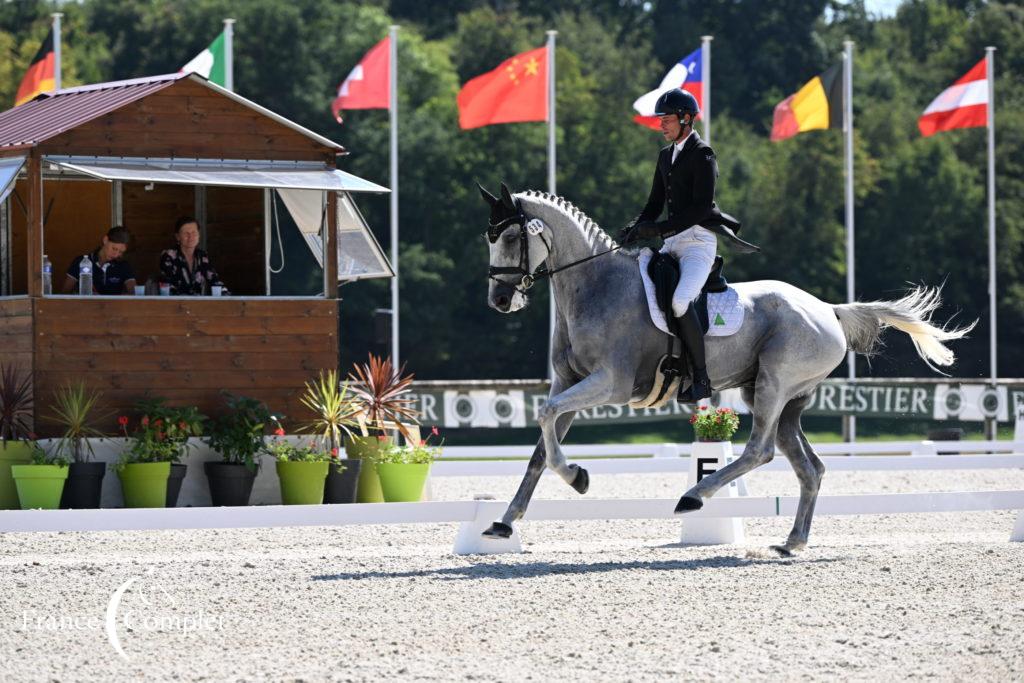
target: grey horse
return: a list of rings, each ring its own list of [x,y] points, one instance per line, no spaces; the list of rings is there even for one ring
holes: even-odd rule
[[[520,310],[528,304],[527,289],[547,268],[557,317],[552,345],[553,378],[550,394],[538,417],[542,434],[514,499],[503,516],[484,532],[484,537],[509,538],[513,523],[522,517],[545,465],[582,495],[590,483],[586,470],[567,462],[560,445],[577,411],[608,404],[621,405],[646,398],[654,382],[656,367],[667,346],[667,337],[650,319],[636,254],[614,251],[617,245],[605,232],[565,199],[534,190],[512,195],[503,183],[500,199],[479,187],[489,206],[489,306],[505,314]],[[920,357],[932,368],[953,364],[954,353],[942,343],[963,337],[974,325],[957,329],[934,326],[929,319],[940,304],[939,289],[917,288],[899,300],[833,305],[782,281],[733,283],[745,312],[742,327],[732,336],[706,338],[706,362],[712,385],[718,390],[738,387],[753,416],[752,432],[741,456],[683,493],[675,512],[695,511],[722,486],[772,459],[777,446],[794,468],[801,490],[794,526],[785,543],[771,547],[785,557],[805,548],[824,467],[801,430],[800,418],[816,387],[843,361],[848,349],[864,355],[875,352],[882,330],[890,325],[910,335]]]

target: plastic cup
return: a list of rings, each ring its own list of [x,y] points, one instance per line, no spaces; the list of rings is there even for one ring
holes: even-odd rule
[[[160,296],[170,296],[170,284],[160,284],[159,288]]]
[[[135,296],[145,296],[145,285],[137,285],[133,287]]]
[[[222,296],[223,291],[223,287],[220,285],[211,285],[211,295],[214,297],[218,297]]]

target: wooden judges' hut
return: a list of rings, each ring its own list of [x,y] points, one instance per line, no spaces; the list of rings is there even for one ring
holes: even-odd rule
[[[106,408],[124,411],[148,393],[213,414],[219,411],[221,390],[251,396],[292,417],[304,414],[298,399],[305,381],[339,362],[337,282],[394,274],[355,205],[352,194],[388,190],[335,168],[343,147],[195,74],[175,74],[59,90],[0,114],[0,358],[32,372],[38,429],[43,432],[53,390],[72,379],[104,391]],[[174,221],[183,214],[198,218],[202,243],[230,292],[228,297],[59,295],[70,262],[95,249],[110,226],[124,225],[132,235],[126,257],[141,285],[157,279],[160,251],[174,246]],[[320,291],[312,296],[272,290],[272,274],[283,261],[281,234],[298,230],[320,267],[302,277]],[[44,294],[43,257],[53,263],[53,294]]]

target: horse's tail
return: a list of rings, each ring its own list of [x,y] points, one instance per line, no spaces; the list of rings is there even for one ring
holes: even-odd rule
[[[878,351],[881,333],[887,327],[892,326],[910,335],[918,355],[933,369],[941,373],[934,365],[949,366],[955,361],[954,353],[943,342],[960,339],[973,329],[978,320],[962,328],[950,328],[931,324],[931,316],[941,305],[941,287],[931,288],[922,286],[914,289],[901,299],[894,301],[880,301],[837,305],[833,307],[845,334],[849,348],[854,352],[870,356]]]

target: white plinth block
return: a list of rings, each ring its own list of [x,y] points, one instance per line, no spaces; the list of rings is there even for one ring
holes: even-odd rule
[[[521,541],[517,527],[513,525],[512,535],[507,539],[484,537],[482,534],[503,511],[504,504],[493,502],[493,496],[475,496],[477,506],[473,521],[461,522],[452,553],[459,555],[522,553]]]
[[[684,513],[680,543],[696,545],[741,544],[745,542],[743,518],[709,518],[687,519]],[[731,442],[695,442],[691,453],[687,489],[697,484],[700,479],[715,472],[734,460]],[[740,488],[738,480],[734,480],[717,492],[713,498],[733,498],[740,497]]]

